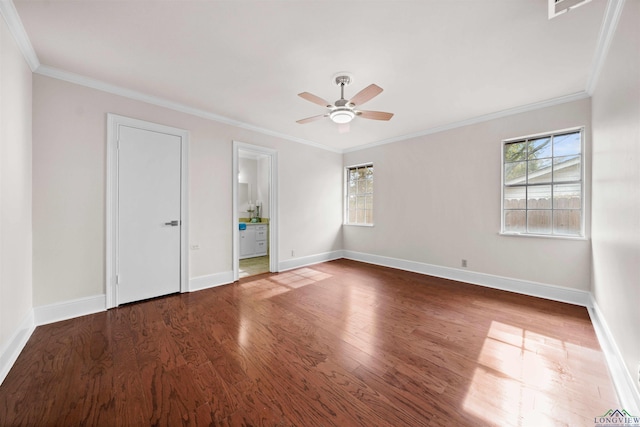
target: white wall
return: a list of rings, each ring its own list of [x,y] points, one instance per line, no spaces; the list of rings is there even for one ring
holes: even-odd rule
[[[637,0],[627,0],[608,55],[592,99],[593,141],[593,200],[592,239],[593,253],[592,292],[621,353],[633,382],[638,391],[637,372],[640,362],[640,52],[640,32],[639,28],[640,4]]]
[[[32,77],[30,70],[7,28],[4,20],[0,17],[0,362],[0,371],[3,370],[5,351],[9,347],[17,345],[16,340],[32,310],[32,246],[31,215],[32,204],[31,181],[31,142]],[[4,379],[0,372],[0,382]]]
[[[500,236],[501,202],[501,141],[504,139],[586,125],[587,159],[590,139],[590,99],[585,99],[412,139],[349,153],[344,156],[344,166],[373,161],[375,172],[374,227],[344,226],[344,246],[347,250],[452,268],[460,268],[462,259],[467,259],[469,271],[587,291],[590,286],[590,241],[545,238]]]
[[[188,130],[190,134],[189,167],[189,195],[190,245],[198,244],[201,249],[190,252],[190,278],[232,271],[232,206],[232,140],[277,149],[279,163],[280,261],[290,260],[290,248],[301,248],[296,257],[341,249],[341,179],[342,155],[189,115],[39,75],[34,75],[33,141],[34,159],[33,205],[34,253],[34,303],[36,307],[104,293],[106,113],[110,112]]]

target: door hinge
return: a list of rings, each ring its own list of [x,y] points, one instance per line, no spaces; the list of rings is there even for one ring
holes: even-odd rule
[[[115,282],[117,286],[120,282],[119,275],[116,275],[116,279]]]

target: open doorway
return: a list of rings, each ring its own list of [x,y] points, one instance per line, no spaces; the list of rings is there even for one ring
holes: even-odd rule
[[[234,222],[234,280],[258,274],[277,271],[277,206],[276,199],[277,153],[273,150],[234,141],[234,162],[233,166],[234,180],[233,190]]]

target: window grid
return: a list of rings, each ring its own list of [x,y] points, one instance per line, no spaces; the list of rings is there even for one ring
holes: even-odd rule
[[[374,177],[373,164],[366,164],[362,165],[352,166],[346,168],[346,192],[345,223],[353,225],[373,225],[373,183]]]
[[[503,207],[502,232],[507,233],[583,237],[583,166],[582,157],[583,135],[582,128],[545,135],[505,141],[503,145]]]

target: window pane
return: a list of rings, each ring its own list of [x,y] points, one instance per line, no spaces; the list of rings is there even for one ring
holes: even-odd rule
[[[365,212],[366,222],[368,224],[373,224],[373,212],[371,209],[367,209]]]
[[[506,187],[504,190],[504,209],[526,209],[526,187]]]
[[[373,166],[367,166],[365,170],[365,178],[368,179],[373,179]]]
[[[526,162],[519,162],[515,163],[506,163],[504,175],[505,185],[521,184],[525,183],[526,171]]]
[[[532,186],[528,187],[527,209],[552,209],[551,192],[551,185],[545,185],[543,186]]]
[[[532,159],[551,158],[552,156],[551,141],[551,137],[542,138],[529,141],[528,146],[528,159]]]
[[[563,157],[554,157],[554,164],[553,168],[554,172],[554,182],[573,181],[579,181],[581,178],[581,161],[580,156],[563,156]]]
[[[553,209],[576,209],[580,210],[582,208],[581,189],[581,184],[565,184],[563,185],[554,185],[553,193]]]
[[[556,210],[554,213],[554,234],[568,235],[579,236],[581,231],[581,211],[577,210]]]
[[[528,183],[548,183],[552,182],[552,176],[551,171],[552,159],[544,159],[542,160],[532,160],[528,162]]]
[[[580,132],[570,133],[571,134],[558,135],[554,136],[553,146],[554,152],[554,157],[563,156],[579,154],[581,153],[581,141]]]
[[[356,209],[354,208],[355,209],[350,209],[348,213],[348,222],[351,223],[355,223],[356,219]]]
[[[356,196],[352,195],[350,195],[348,199],[348,210],[351,211],[356,209]]]
[[[527,230],[529,233],[544,234],[551,234],[552,228],[552,210],[529,210],[527,213]]]
[[[504,161],[509,162],[522,161],[526,159],[526,144],[523,140],[519,142],[507,143],[504,147]]]
[[[504,212],[504,232],[526,232],[526,210],[510,210]]]
[[[373,184],[374,178],[372,165],[367,165],[347,169],[346,223],[361,224],[371,223],[372,213],[366,211],[372,211],[373,205]]]
[[[503,232],[519,232],[536,234],[583,235],[582,221],[583,217],[582,180],[582,130],[505,143],[503,149]]]

